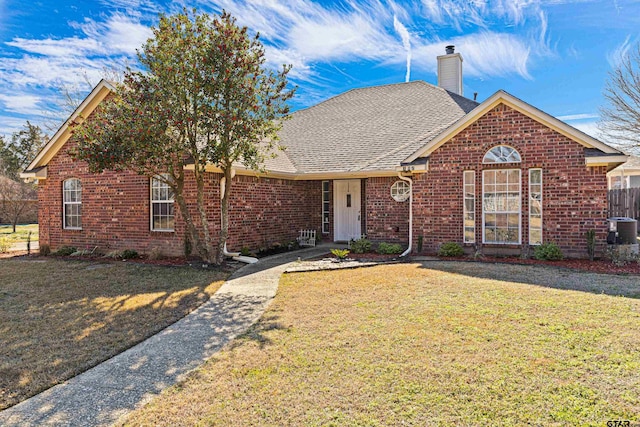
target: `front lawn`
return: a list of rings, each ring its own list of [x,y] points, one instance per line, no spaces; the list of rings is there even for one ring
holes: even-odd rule
[[[640,420],[640,299],[640,278],[578,273],[548,267],[444,262],[382,266],[364,269],[290,274],[282,277],[277,298],[257,325],[180,384],[168,390],[126,420],[129,425],[230,425],[234,426],[331,425],[443,425],[468,426],[487,425],[606,425],[607,420]]]
[[[28,238],[28,233],[31,232],[31,241],[37,241],[39,237],[38,233],[39,229],[38,224],[16,225],[16,231],[14,234],[12,225],[8,224],[9,225],[0,225],[0,239],[5,239],[11,244],[22,242],[26,242]]]
[[[226,273],[188,268],[146,266],[122,262],[106,263],[61,260],[53,258],[23,259],[0,259],[0,409],[7,407],[71,377],[117,354],[166,327],[188,313],[208,299],[223,283]]]

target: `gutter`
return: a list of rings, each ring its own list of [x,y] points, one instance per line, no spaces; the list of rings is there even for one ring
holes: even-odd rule
[[[408,255],[412,251],[413,221],[413,209],[412,205],[413,199],[413,183],[411,178],[405,177],[398,171],[398,178],[409,183],[410,188],[409,205],[409,239],[408,248],[399,257],[404,257]]]

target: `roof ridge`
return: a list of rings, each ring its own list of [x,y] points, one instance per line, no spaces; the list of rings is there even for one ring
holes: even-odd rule
[[[293,115],[316,108],[328,102],[344,96],[350,93],[355,92],[376,89],[394,86],[417,84],[421,84],[447,93],[461,99],[478,104],[478,102],[465,97],[423,80],[415,80],[407,82],[401,82],[389,83],[372,86],[367,86],[352,88],[332,96],[318,103],[295,111],[291,113]]]

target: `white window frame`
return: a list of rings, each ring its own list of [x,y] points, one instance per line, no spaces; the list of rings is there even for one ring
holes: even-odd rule
[[[521,163],[521,157],[519,152],[515,148],[508,145],[496,145],[486,152],[483,158],[483,164],[493,164],[516,163]],[[512,160],[499,158],[495,153],[496,150],[500,152],[500,156],[504,155],[503,151],[508,152],[508,156],[512,156],[515,154],[516,159]],[[496,158],[496,160],[488,159],[489,154]]]
[[[403,202],[409,199],[411,191],[410,185],[406,181],[402,180],[396,180],[392,185],[390,189],[390,194],[393,199],[397,202]]]
[[[169,197],[169,195],[173,196],[171,188],[167,184],[156,177],[152,177],[150,180],[150,230],[156,232],[175,232],[175,218],[174,197]],[[166,218],[172,217],[174,226],[173,228],[154,228],[154,205],[163,205],[165,204],[170,206],[171,215],[165,215]],[[154,200],[154,188],[163,189],[167,188],[167,199],[162,199]],[[160,185],[154,186],[155,182]],[[168,178],[163,175],[164,180]],[[163,215],[159,215],[159,217],[163,217]]]
[[[63,181],[62,189],[63,211],[63,228],[69,230],[82,230],[82,189],[81,180],[78,178],[69,178]],[[77,206],[79,214],[75,215],[70,215],[78,218],[78,226],[72,226],[67,224],[67,209],[72,206]],[[75,189],[69,189],[69,190],[65,188],[67,183],[73,181],[77,182],[77,185]],[[68,196],[73,192],[77,193],[76,200],[67,200]]]
[[[482,240],[484,244],[509,245],[520,245],[522,241],[522,194],[521,169],[487,169],[482,171]],[[485,183],[486,173],[504,172],[508,173],[512,171],[518,171],[518,179],[519,207],[517,212],[508,210],[502,211],[495,210],[497,211],[487,212],[490,214],[508,214],[518,215],[518,240],[511,242],[487,241],[485,232],[486,226],[486,214],[485,203],[486,185]],[[509,183],[507,180],[507,186]]]
[[[330,181],[322,181],[322,234],[329,234],[330,216],[330,211],[329,213],[330,205]]]
[[[529,170],[529,235],[529,245],[539,245],[543,243],[543,178],[543,170],[540,168],[533,168]],[[540,185],[539,195],[540,207],[540,227],[532,227],[531,217],[535,217],[532,213],[532,208],[533,194],[532,185]],[[540,242],[533,242],[531,238],[531,230],[537,230],[538,228],[540,231]],[[533,171],[540,171],[540,183],[532,184],[532,179],[531,179]]]
[[[471,170],[463,171],[463,242],[471,244],[476,242],[475,234],[476,232],[476,217],[475,193],[476,189],[475,184],[475,171]],[[473,217],[473,238],[467,241],[467,229],[472,229],[466,225],[466,220],[467,214],[471,214]],[[467,200],[472,200],[473,209],[471,211],[467,210]],[[468,196],[467,187],[471,187],[470,192],[471,196]],[[469,183],[468,176],[472,178]]]

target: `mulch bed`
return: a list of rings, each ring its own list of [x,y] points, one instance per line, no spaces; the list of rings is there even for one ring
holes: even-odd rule
[[[516,257],[484,257],[477,259],[466,257],[454,257],[452,258],[439,258],[444,261],[453,260],[471,262],[498,263],[505,263],[529,265],[543,265],[596,273],[611,274],[629,274],[640,275],[640,263],[636,262],[630,262],[623,266],[616,266],[610,260],[602,259],[591,261],[587,259],[567,259],[556,261],[550,261],[531,259],[523,259]]]
[[[183,267],[187,266],[198,267],[217,268],[213,265],[209,265],[197,258],[173,257],[168,257],[160,259],[150,259],[144,256],[130,259],[113,258],[105,257],[101,255],[64,256],[53,255],[43,256],[36,253],[28,255],[26,251],[14,251],[0,254],[0,259],[5,258],[10,258],[34,261],[39,259],[43,260],[47,258],[56,258],[70,260],[77,260],[90,262],[109,263],[120,263],[124,262],[129,263],[170,267]],[[243,265],[235,262],[225,262],[222,267],[222,271],[233,271]]]
[[[472,262],[495,263],[504,263],[528,265],[542,265],[596,273],[609,274],[625,274],[640,275],[640,263],[636,262],[629,262],[625,265],[621,266],[617,266],[607,259],[597,259],[593,261],[586,259],[567,259],[556,261],[550,261],[531,259],[524,259],[517,257],[484,257],[476,259],[468,257],[439,257],[434,254],[428,254],[428,256],[439,259],[443,261],[459,261]],[[391,262],[401,260],[398,255],[385,255],[374,253],[357,254],[353,253],[349,253],[348,258],[354,260],[370,262]],[[333,257],[330,253],[313,258],[312,260],[318,260]]]

